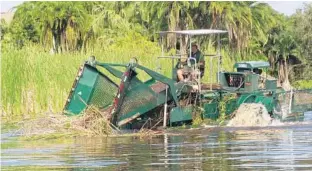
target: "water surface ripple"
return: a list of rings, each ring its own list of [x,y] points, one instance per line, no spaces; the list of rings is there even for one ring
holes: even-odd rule
[[[78,171],[87,170],[312,170],[312,112],[305,113],[303,122],[295,122],[285,123],[279,126],[248,128],[238,128],[228,127],[212,129],[186,130],[183,134],[175,135],[169,135],[167,134],[149,139],[142,139],[134,137],[104,138],[96,138],[84,137],[31,141],[31,142],[19,140],[7,134],[2,134],[1,141],[1,162],[2,170],[80,170]]]

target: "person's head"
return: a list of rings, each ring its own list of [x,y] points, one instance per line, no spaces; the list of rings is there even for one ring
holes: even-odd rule
[[[196,43],[193,43],[191,47],[193,49],[191,49],[193,53],[196,53],[198,49],[198,47]]]

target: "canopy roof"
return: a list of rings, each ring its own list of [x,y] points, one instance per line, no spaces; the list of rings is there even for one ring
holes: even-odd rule
[[[256,68],[266,68],[270,67],[270,66],[269,62],[263,61],[241,61],[243,62],[238,62],[234,64],[234,68],[247,68],[251,69]]]
[[[200,35],[217,34],[224,33],[228,32],[224,30],[220,30],[206,29],[201,29],[197,30],[189,30],[173,31],[165,31],[157,32],[161,35],[163,35],[171,33],[183,35]]]

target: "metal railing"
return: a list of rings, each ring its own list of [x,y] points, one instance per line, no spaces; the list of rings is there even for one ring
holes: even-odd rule
[[[220,79],[219,72],[221,71],[222,59],[222,55],[220,54],[205,54],[202,56],[207,57],[209,57],[209,61],[210,75],[210,90],[212,90],[212,86],[213,78],[212,80],[213,74],[212,76],[213,70],[213,59],[217,58],[218,59],[217,66],[217,83],[220,83]],[[160,64],[159,59],[163,58],[164,59],[172,59],[172,68],[174,68],[174,60],[177,59],[186,59],[187,61],[188,62],[192,60],[196,61],[195,62],[194,69],[197,69],[197,62],[195,58],[189,57],[183,57],[188,55],[187,54],[176,54],[178,55],[165,56],[161,56],[157,57],[157,69],[159,73],[161,69],[160,66]]]

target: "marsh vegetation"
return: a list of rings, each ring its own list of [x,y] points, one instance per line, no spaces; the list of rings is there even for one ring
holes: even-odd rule
[[[221,50],[223,61],[222,66],[224,70],[232,70],[233,62],[241,60],[269,60],[272,65],[270,73],[279,78],[282,83],[290,82],[294,86],[301,88],[308,88],[312,87],[309,65],[312,59],[311,41],[312,33],[311,21],[312,5],[307,3],[302,10],[298,10],[293,16],[285,16],[275,11],[267,3],[247,2],[26,2],[16,7],[13,20],[8,23],[4,20],[1,21],[1,114],[3,122],[36,118],[48,114],[61,113],[79,65],[90,56],[94,55],[100,61],[122,63],[127,63],[131,57],[138,57],[139,63],[152,69],[156,69],[155,59],[162,52],[158,42],[159,38],[156,32],[166,30],[193,29],[220,29],[227,30],[228,34],[221,37],[221,42],[225,45]],[[202,51],[208,54],[216,51],[216,37],[210,37],[210,41],[206,38],[197,38],[198,42]],[[166,49],[169,54],[173,54],[177,45],[176,37],[170,36],[166,41]],[[164,69],[162,73],[169,77],[171,71]],[[167,61],[162,61],[163,68],[170,67]],[[216,68],[214,68],[212,76],[216,74]],[[209,78],[205,77],[203,81],[208,82]]]

